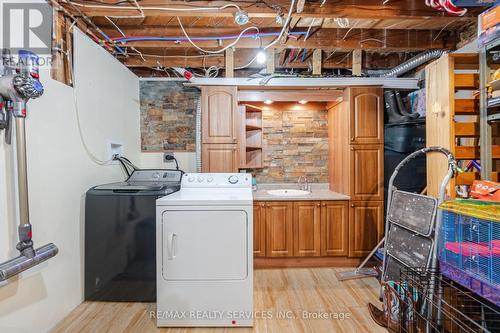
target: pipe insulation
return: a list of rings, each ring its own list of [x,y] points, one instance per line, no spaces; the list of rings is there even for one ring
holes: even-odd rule
[[[388,78],[391,77],[397,77],[402,75],[419,66],[439,57],[446,52],[446,50],[440,49],[433,49],[421,53],[412,58],[397,66],[392,69],[383,72],[377,71],[367,71],[366,73],[371,76],[384,77]]]

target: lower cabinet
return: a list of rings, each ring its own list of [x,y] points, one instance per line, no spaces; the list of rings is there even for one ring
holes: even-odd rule
[[[321,252],[321,224],[321,203],[318,201],[300,201],[293,203],[293,256],[299,257],[308,256],[320,256]]]
[[[351,201],[349,212],[349,257],[363,257],[370,253],[383,236],[384,230],[384,205],[383,201]]]
[[[321,202],[321,256],[348,256],[348,220],[349,216],[348,209],[348,202],[344,201],[337,201],[333,202]]]
[[[293,214],[293,202],[267,202],[265,206],[266,242],[266,257],[288,257],[293,256],[293,222],[292,218]]]
[[[347,201],[297,201],[293,202],[254,202],[254,257],[308,257],[331,256],[348,256],[348,219],[349,213]]]
[[[265,202],[254,202],[253,223],[253,251],[254,257],[266,257],[266,241],[265,208]]]

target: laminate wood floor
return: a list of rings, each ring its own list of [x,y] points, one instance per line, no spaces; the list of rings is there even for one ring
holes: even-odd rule
[[[336,278],[334,274],[336,270],[346,270],[346,268],[299,268],[295,269],[263,269],[254,271],[254,312],[272,314],[268,319],[258,318],[254,320],[254,328],[156,328],[155,319],[149,315],[157,309],[154,303],[90,302],[84,302],[74,310],[53,329],[52,333],[84,332],[93,333],[105,333],[137,332],[144,333],[156,332],[169,333],[215,333],[224,332],[237,333],[258,332],[265,333],[338,332],[355,333],[388,332],[379,326],[370,318],[366,305],[369,301],[378,304],[378,282],[373,278],[362,279],[340,282]]]

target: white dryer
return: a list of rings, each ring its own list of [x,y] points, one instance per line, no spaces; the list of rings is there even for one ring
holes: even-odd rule
[[[157,200],[157,326],[162,327],[183,327],[200,326],[205,327],[228,326],[253,326],[253,214],[252,181],[250,174],[236,173],[229,174],[225,173],[193,173],[183,175],[180,191]]]

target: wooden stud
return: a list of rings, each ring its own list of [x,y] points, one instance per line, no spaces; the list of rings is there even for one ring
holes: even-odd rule
[[[226,49],[225,54],[225,77],[230,78],[234,77],[234,50],[231,46],[230,48]]]
[[[320,49],[315,49],[313,53],[313,69],[312,74],[315,75],[321,75],[322,63],[322,50]]]
[[[352,55],[352,75],[356,76],[360,76],[361,75],[362,67],[362,50],[360,49],[354,49]]]
[[[271,74],[275,72],[275,49],[272,49],[270,48],[266,50],[266,72],[267,74]]]

